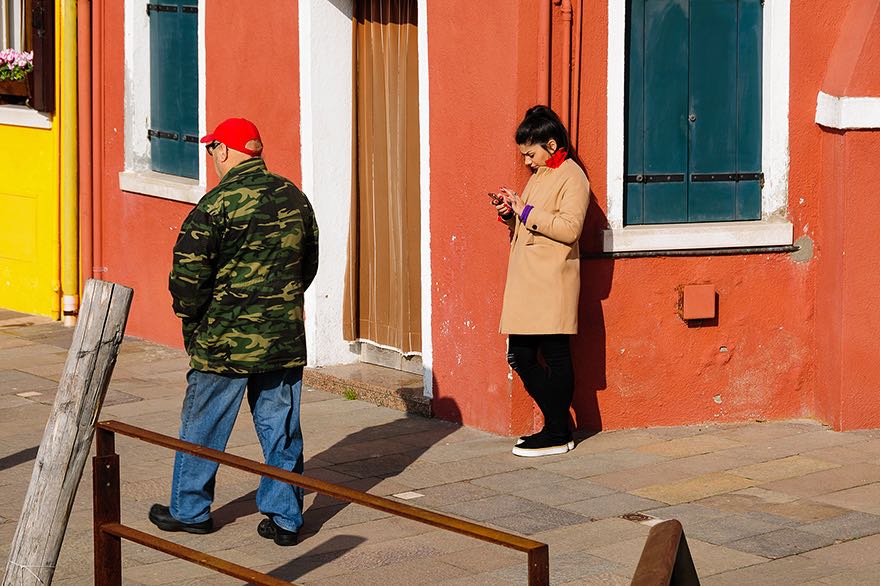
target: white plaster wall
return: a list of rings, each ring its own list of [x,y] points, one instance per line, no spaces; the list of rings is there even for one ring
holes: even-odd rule
[[[309,366],[315,366],[356,362],[358,357],[343,338],[342,317],[344,282],[349,224],[352,173],[350,158],[351,149],[352,75],[352,0],[299,0],[302,169],[303,189],[313,204],[320,229],[320,265],[316,279],[306,294],[306,329]]]
[[[125,0],[124,17],[124,59],[125,109],[124,126],[125,168],[129,171],[150,171],[150,145],[147,135],[150,117],[150,45],[149,20],[143,2],[136,0]]]
[[[765,184],[762,190],[762,218],[786,217],[788,204],[789,143],[790,75],[790,0],[766,0],[764,4],[763,25],[762,136],[762,168],[765,178]]]
[[[432,309],[432,280],[430,247],[431,243],[430,222],[430,145],[429,134],[430,126],[429,103],[428,31],[427,14],[427,0],[418,0],[418,44],[419,66],[419,109],[420,155],[421,239],[421,311],[422,357],[424,388],[424,396],[433,397],[431,307]]]

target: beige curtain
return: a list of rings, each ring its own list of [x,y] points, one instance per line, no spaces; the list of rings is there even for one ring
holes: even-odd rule
[[[420,227],[417,14],[417,0],[358,0],[354,24],[355,70],[354,145],[352,210],[345,295],[344,332],[347,340],[367,340],[408,353],[421,351],[420,290]]]

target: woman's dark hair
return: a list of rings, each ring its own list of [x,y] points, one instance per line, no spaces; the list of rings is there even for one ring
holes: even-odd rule
[[[571,152],[570,140],[566,129],[559,117],[553,110],[546,106],[537,105],[528,109],[524,118],[516,130],[515,140],[518,145],[524,145],[537,144],[546,149],[550,139],[555,140],[558,149],[565,149]]]

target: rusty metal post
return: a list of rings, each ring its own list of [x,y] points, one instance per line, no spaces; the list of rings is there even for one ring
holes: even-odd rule
[[[98,428],[96,432],[96,455],[93,459],[93,501],[94,519],[93,523],[94,539],[94,582],[96,586],[122,586],[122,578],[121,539],[102,530],[104,523],[120,523],[120,489],[119,456],[115,452],[115,434],[111,431]]]
[[[531,549],[528,553],[528,586],[549,586],[549,549],[547,545],[543,543],[542,547]]]

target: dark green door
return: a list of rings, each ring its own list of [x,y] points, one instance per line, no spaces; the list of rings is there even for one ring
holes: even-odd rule
[[[760,219],[761,213],[761,55],[762,32],[760,0],[629,0],[629,24],[627,34],[627,66],[625,224],[646,224]]]
[[[153,170],[164,173],[198,179],[198,79],[197,0],[168,0],[163,2],[148,4],[150,19],[150,59],[151,117],[149,134],[151,145],[151,160]]]

